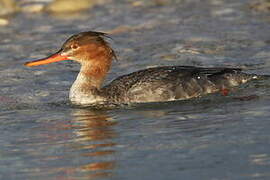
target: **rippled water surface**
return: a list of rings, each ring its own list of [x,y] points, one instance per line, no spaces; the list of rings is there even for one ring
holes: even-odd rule
[[[211,0],[201,1],[197,0],[145,1],[114,1],[103,5],[99,5],[83,13],[61,15],[41,13],[19,13],[10,18],[10,24],[0,28],[0,80],[0,180],[39,179],[158,179],[270,179],[270,91],[270,80],[257,81],[232,90],[227,97],[217,94],[186,101],[136,105],[129,107],[106,110],[97,110],[75,107],[68,103],[68,91],[80,67],[74,62],[66,61],[33,68],[23,67],[24,62],[49,55],[60,48],[62,42],[71,35],[81,31],[94,30],[110,32],[112,37],[111,44],[118,54],[118,58],[109,74],[107,82],[120,75],[148,67],[159,65],[188,65],[240,67],[251,73],[270,74],[270,18],[268,12],[255,12],[249,9],[249,1],[243,0]]]

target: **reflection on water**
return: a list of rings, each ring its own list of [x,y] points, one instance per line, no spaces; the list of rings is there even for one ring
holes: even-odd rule
[[[26,129],[27,134],[24,138],[18,137],[15,144],[8,147],[16,151],[7,152],[7,157],[22,157],[24,158],[18,161],[22,161],[22,165],[14,165],[17,169],[18,173],[14,175],[14,179],[19,178],[20,180],[20,176],[42,179],[48,179],[48,177],[52,177],[56,179],[88,179],[105,177],[109,177],[113,176],[113,172],[116,167],[116,162],[114,157],[116,153],[114,148],[117,144],[112,140],[118,136],[113,127],[118,123],[114,121],[103,112],[93,111],[85,109],[72,109],[70,114],[71,120],[48,120],[44,119],[35,123],[34,127]]]
[[[76,136],[74,140],[78,143],[74,149],[77,150],[83,150],[88,152],[81,153],[81,156],[91,159],[93,157],[99,158],[108,156],[113,154],[116,152],[111,148],[116,145],[112,139],[117,136],[117,133],[111,128],[118,123],[113,121],[107,115],[100,112],[91,111],[86,109],[77,109],[72,112],[74,119],[72,120],[73,124],[73,131]],[[100,161],[98,158],[96,162],[92,162],[88,164],[83,165],[77,168],[77,171],[88,173],[88,177],[105,176],[111,176],[112,174],[111,172],[105,170],[110,170],[115,168],[115,161],[111,160],[106,160]]]

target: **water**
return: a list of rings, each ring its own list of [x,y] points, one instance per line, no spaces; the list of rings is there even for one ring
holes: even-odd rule
[[[32,68],[23,67],[24,62],[49,55],[59,49],[62,42],[72,34],[89,30],[113,32],[111,43],[118,55],[118,60],[114,63],[107,82],[116,77],[136,70],[158,65],[176,65],[233,66],[245,68],[247,72],[261,74],[270,74],[270,57],[269,14],[251,11],[248,7],[248,1],[243,0],[235,1],[208,0],[172,1],[159,6],[153,1],[142,1],[136,6],[130,1],[121,0],[99,5],[88,11],[74,15],[57,15],[20,13],[10,19],[10,25],[1,28],[0,67],[1,82],[0,87],[0,179],[6,180],[29,179],[180,179],[270,179],[270,137],[269,133],[270,123],[269,119],[270,115],[270,80],[257,81],[232,90],[227,97],[217,94],[191,100],[178,102],[145,104],[109,110],[97,110],[75,107],[69,104],[67,98],[69,89],[80,67],[75,63],[68,61]]]

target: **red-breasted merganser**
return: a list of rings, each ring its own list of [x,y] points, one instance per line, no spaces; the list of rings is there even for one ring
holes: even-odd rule
[[[188,99],[201,96],[207,94],[229,89],[233,87],[254,79],[258,79],[258,75],[242,73],[240,68],[211,68],[187,66],[170,66],[156,67],[142,70],[118,77],[107,85],[102,87],[103,81],[111,66],[111,62],[115,57],[115,53],[108,43],[103,39],[108,36],[105,33],[89,31],[80,33],[72,36],[65,42],[60,50],[54,54],[46,58],[25,63],[26,66],[36,66],[64,60],[74,60],[81,64],[81,68],[76,80],[70,89],[69,98],[72,103],[78,105],[87,105],[91,106],[111,104],[123,104],[149,102],[159,102]]]

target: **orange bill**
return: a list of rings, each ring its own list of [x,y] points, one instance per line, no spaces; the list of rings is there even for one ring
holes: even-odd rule
[[[57,54],[54,54],[46,58],[40,59],[33,61],[25,63],[24,65],[29,67],[33,66],[37,66],[51,63],[65,60],[69,60],[67,56],[64,56],[60,54],[56,53]]]

